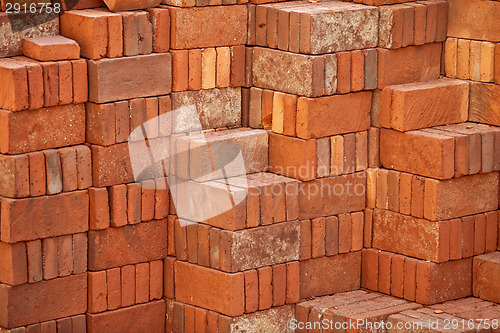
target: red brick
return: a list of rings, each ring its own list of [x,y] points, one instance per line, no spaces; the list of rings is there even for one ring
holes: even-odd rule
[[[442,179],[452,178],[454,174],[454,140],[450,137],[424,131],[413,131],[402,133],[394,130],[382,129],[380,132],[380,150],[381,162],[384,167],[435,178]],[[399,145],[394,145],[393,142],[399,142]],[[422,152],[422,147],[426,148]]]
[[[96,230],[107,229],[110,225],[110,219],[108,197],[108,192],[106,188],[89,188],[90,210],[90,218],[89,222],[90,226],[90,229]]]
[[[299,256],[300,260],[304,260],[309,259],[311,258],[312,244],[312,234],[311,221],[309,220],[304,220],[300,221],[300,249]]]
[[[46,322],[40,323],[40,327],[41,333],[51,333],[56,332],[57,329],[56,322],[55,320],[51,320]]]
[[[375,249],[369,249],[371,248],[362,250],[362,268],[361,283],[361,287],[369,289],[369,290],[378,291],[378,279],[379,273],[378,274],[379,267],[378,269],[379,259],[379,251]]]
[[[304,139],[315,138],[360,131],[368,130],[370,123],[369,115],[371,104],[371,92],[359,92],[361,93],[315,98],[308,98],[300,97],[297,102],[297,136]],[[351,116],[347,120],[344,112],[348,112]],[[324,126],[325,123],[331,123],[332,126]]]
[[[43,260],[43,275],[45,280],[52,279],[58,276],[58,267],[57,238],[46,238],[42,240]]]
[[[270,153],[269,158],[270,171],[276,173],[289,177],[296,178],[302,180],[310,180],[316,178],[316,144],[315,140],[303,140],[295,138],[291,138],[286,136],[270,133],[269,140],[269,149]]]
[[[351,52],[338,52],[337,55],[338,70],[337,75],[337,91],[340,93],[347,93],[351,91],[351,79],[352,73],[351,67],[352,65]]]
[[[167,239],[167,227],[166,220],[159,220],[140,224],[118,228],[110,228],[103,230],[89,232],[89,270],[95,270],[104,269],[146,261],[157,260],[166,257]]]
[[[336,215],[347,212],[360,211],[365,207],[365,195],[366,173],[362,172],[356,174],[325,178],[305,183],[299,184],[299,204],[300,210],[299,219],[311,218]],[[331,202],[335,202],[334,206]]]
[[[163,54],[153,54],[130,57],[96,60],[90,60],[88,64],[89,86],[89,100],[96,103],[102,103],[119,100],[168,94],[171,89],[171,56],[167,53]],[[119,72],[120,78],[116,78]],[[122,84],[115,84],[120,81]]]
[[[165,315],[166,311],[165,306],[165,301],[161,300],[115,310],[97,314],[88,314],[87,319],[87,328],[89,333],[106,332],[115,333],[122,332],[124,327],[134,332],[142,333],[163,331],[165,328]]]
[[[498,198],[496,195],[498,184],[498,176],[495,172],[487,174],[471,175],[455,179],[445,181],[441,181],[430,179],[426,179],[425,188],[424,217],[433,221],[454,218],[494,210],[498,207]]]
[[[401,298],[403,297],[404,287],[404,267],[405,257],[398,255],[393,255],[391,261],[391,295]]]
[[[239,45],[245,44],[247,36],[247,7],[243,5],[234,5],[236,6],[188,8],[180,8],[170,7],[171,23],[171,49],[184,49]],[[194,31],[191,27],[198,26],[200,22],[204,22],[203,27],[204,33],[200,34],[195,28]],[[229,32],[227,29],[228,26],[232,27]]]
[[[486,3],[475,0],[473,1],[460,0],[449,3],[448,36],[463,38],[467,39],[484,40],[495,42],[499,42],[500,38],[497,33],[500,28],[498,22],[492,22],[485,26],[482,22],[488,22],[489,18],[500,13],[500,9],[496,4]],[[473,8],[478,13],[473,19],[467,15]]]
[[[150,262],[149,281],[150,282],[149,289],[149,300],[160,299],[163,295],[163,262],[160,260]]]
[[[148,180],[140,183],[141,191],[141,221],[149,221],[153,219],[155,214],[155,180]]]
[[[56,194],[62,192],[62,174],[60,156],[56,150],[46,150],[44,152],[46,164],[47,186],[47,194]]]
[[[158,53],[165,52],[169,51],[170,41],[170,17],[169,10],[165,8],[152,8],[148,9],[149,17],[152,24],[153,32],[153,51]]]
[[[128,224],[136,224],[141,222],[141,188],[140,184],[136,183],[127,184],[127,210]]]
[[[70,235],[63,236],[57,237],[58,262],[58,276],[65,276],[69,275],[73,273],[73,237]]]
[[[477,255],[485,253],[486,245],[486,218],[484,214],[479,214],[474,216],[474,255]]]
[[[2,75],[3,83],[0,90],[0,94],[2,97],[2,102],[0,105],[3,108],[14,111],[17,111],[29,108],[28,79],[28,73],[25,65],[7,60],[2,60],[0,63],[0,74]]]
[[[32,262],[28,262],[28,258],[32,253],[32,251],[27,252],[27,245],[29,250],[33,247],[32,244],[19,243],[13,244],[7,244],[0,241],[0,282],[12,285],[17,285],[25,283],[28,281],[28,267],[31,273],[31,266],[27,267]],[[41,264],[41,256],[35,256],[35,258],[31,257],[38,262],[33,264]],[[30,274],[30,278],[34,275]]]
[[[23,51],[24,55],[36,60],[43,61],[53,61],[73,59],[78,59],[80,56],[80,47],[75,41],[61,36],[46,36],[48,37],[27,38],[23,40]]]
[[[30,155],[11,156],[5,155],[0,155],[0,169],[2,176],[2,181],[0,185],[0,194],[3,196],[15,198],[20,197],[26,197],[30,195],[30,170]],[[43,170],[40,175],[44,175],[45,171],[44,166],[40,165],[39,169]],[[46,176],[43,177],[44,186],[43,190],[45,191],[45,182]],[[40,181],[43,179],[35,179],[38,177],[34,176],[34,181]],[[44,163],[43,156],[42,156],[42,160]],[[35,171],[38,168],[34,167]],[[41,161],[37,161],[41,164]]]
[[[412,130],[440,125],[450,124],[463,122],[467,120],[468,100],[469,93],[468,88],[468,84],[458,80],[448,79],[440,79],[442,80],[431,81],[423,83],[412,83],[384,88],[392,91],[392,100],[388,101],[391,104],[381,103],[381,116],[391,120],[391,127],[401,132]],[[413,109],[422,108],[423,112],[421,117],[414,117]],[[439,99],[435,98],[439,95]]]
[[[91,313],[95,313],[105,311],[107,308],[107,290],[106,271],[101,271],[97,272],[88,272],[88,311]]]
[[[416,272],[418,260],[412,258],[406,257],[404,264],[404,298],[411,301],[415,301],[416,295]]]
[[[107,22],[108,13],[93,10],[91,11],[76,11],[66,12],[61,16],[60,23],[60,35],[73,39],[79,44],[81,56],[96,59],[106,56],[108,42],[107,33],[108,35]]]
[[[193,265],[188,263],[177,261],[175,264],[175,284],[176,300],[197,306],[202,306],[221,313],[233,316],[243,315],[245,306],[244,293],[244,282],[243,273],[230,274],[221,272],[211,269]]]
[[[0,284],[0,298],[2,301],[0,320],[0,325],[8,329],[26,325],[50,320],[54,318],[71,316],[85,312],[87,308],[87,279],[86,274],[82,274],[31,284],[25,284],[13,287],[4,284]]]
[[[312,220],[312,247],[311,254],[312,258],[316,258],[320,257],[325,256],[325,240],[326,226],[324,218],[317,218]]]
[[[393,49],[399,48],[402,46],[403,32],[403,13],[407,7],[399,5],[395,6],[391,6],[383,7],[379,8],[380,14],[379,46],[386,48]]]
[[[73,79],[72,70],[72,66],[70,61],[58,61],[59,83],[59,105],[69,104],[73,102],[73,89],[72,85]]]
[[[272,277],[273,295],[273,306],[279,306],[284,305],[286,300],[287,280],[287,271],[286,264],[281,264],[272,267],[273,273],[272,272],[273,279]]]
[[[93,185],[97,187],[109,186],[133,181],[132,169],[129,154],[129,149],[128,144],[125,143],[104,147],[93,145],[91,146],[92,158]]]
[[[459,219],[454,219],[449,222],[450,226],[450,260],[456,260],[462,258],[462,246],[463,236],[462,221]]]
[[[391,292],[391,262],[393,257],[390,253],[386,252],[379,252],[379,258],[378,281],[378,290],[383,293],[390,294]]]
[[[135,303],[144,303],[149,301],[149,290],[150,280],[149,269],[150,271],[149,263],[141,263],[135,265],[136,279],[136,286],[135,290],[136,292]]]
[[[136,284],[135,265],[128,265],[121,267],[121,306],[127,306],[134,305],[135,301],[136,291],[135,292]]]
[[[82,103],[88,101],[88,87],[87,66],[87,62],[83,59],[71,61],[72,65],[73,81],[72,85],[73,87],[73,103]]]
[[[295,261],[296,262],[290,262],[286,264],[286,304],[291,304],[299,302],[300,274],[300,266],[299,262]]]
[[[30,15],[29,11],[21,11],[16,14],[14,10],[9,14],[2,12],[0,16],[1,26],[1,30],[0,34],[4,37],[4,42],[0,50],[0,57],[8,57],[22,54],[22,45],[21,40],[25,38],[43,36],[58,35],[59,33],[58,14],[44,12],[38,14],[36,18]],[[26,29],[17,29],[14,27],[19,27],[22,26]],[[2,7],[5,9],[5,0]],[[31,22],[28,24],[25,22]]]
[[[226,87],[230,86],[230,80],[231,52],[229,47],[217,47],[216,50],[216,87]]]
[[[467,259],[462,259],[439,264],[421,261],[417,262],[417,271],[416,302],[426,305],[438,303],[448,300],[466,297],[472,295],[472,258]]]
[[[379,89],[389,85],[430,80],[438,78],[440,73],[441,43],[434,43],[418,46],[412,46],[395,50],[389,50],[379,49],[379,60],[378,71],[379,75],[378,82]]]
[[[430,221],[383,210],[375,209],[374,213],[373,232],[373,246],[380,249],[415,257],[421,259],[437,262],[443,262],[449,260],[449,227],[448,222],[441,221],[437,222]],[[413,241],[405,241],[410,237]]]
[[[188,86],[189,90],[197,90],[201,89],[202,81],[202,49],[192,49],[188,51],[188,58],[189,72],[188,70],[189,81]]]
[[[44,106],[46,107],[55,106],[59,104],[59,75],[58,64],[54,62],[44,62],[42,65],[43,70],[44,88]]]
[[[2,199],[1,216],[2,221],[1,228],[1,235],[2,241],[12,243],[23,241],[74,233],[86,231],[88,228],[88,196],[86,191],[78,191],[65,194],[60,194],[55,196],[21,199]],[[66,223],[64,219],[54,218],[56,216],[61,216],[70,217],[72,222],[71,224]],[[78,206],[71,205],[74,202],[79,202]],[[34,226],[32,222],[34,220],[38,221]]]
[[[102,104],[86,103],[86,120],[87,118],[86,127],[86,140],[87,142],[106,146],[115,143],[115,125],[116,121],[115,106],[112,104]]]
[[[339,253],[339,221],[338,217],[332,216],[326,218],[326,229],[325,248],[327,256],[335,255]]]
[[[172,51],[172,74],[173,78],[172,85],[172,91],[184,91],[188,89],[188,80],[189,82],[188,73],[188,50],[179,50],[177,51]]]
[[[57,327],[57,331],[63,333],[68,333],[72,332],[72,322],[71,318],[61,318],[63,319],[58,319],[56,322]]]
[[[244,272],[245,294],[245,313],[249,313],[257,311],[259,307],[259,295],[258,274],[257,270],[249,270]]]
[[[33,282],[40,282],[43,278],[43,265],[42,244],[41,240],[34,240],[36,241],[27,242],[26,247],[28,267],[28,282],[32,283]],[[14,272],[17,270],[11,269],[7,270],[4,272]],[[8,253],[7,251],[3,251],[1,252]],[[6,261],[1,260],[5,263]]]
[[[78,188],[78,182],[77,159],[77,151],[71,147],[59,149],[60,160],[61,162],[61,168],[63,180],[62,189],[64,192],[73,191]]]
[[[338,216],[339,226],[339,253],[346,253],[351,251],[352,241],[352,223],[351,214],[342,214]]]
[[[121,288],[121,268],[113,268],[115,269],[110,269],[106,271],[107,293],[107,310],[113,310],[121,307],[121,299],[122,295]]]
[[[364,75],[365,69],[364,58],[363,51],[358,50],[351,52],[351,91],[360,91],[364,89],[365,83],[365,73]]]
[[[59,106],[34,110],[18,112],[12,112],[4,110],[0,110],[0,153],[9,154],[17,154],[46,149],[72,145],[83,143],[85,139],[85,112],[83,104],[73,105]],[[40,124],[50,124],[50,126],[40,126]],[[25,137],[30,137],[28,141],[24,140]]]
[[[500,120],[498,116],[499,113],[498,102],[500,94],[500,89],[498,85],[472,82],[470,89],[470,97],[469,120],[471,121],[483,123],[498,126],[500,126]]]
[[[230,71],[231,69],[230,77],[231,85],[232,87],[245,86],[245,62],[246,57],[245,53],[246,51],[246,47],[242,45],[238,45],[240,46],[235,46],[231,48],[231,66]]]
[[[272,284],[273,278],[273,269],[270,267],[265,267],[258,270],[259,288],[259,310],[263,310],[268,309],[273,306],[273,288]]]
[[[474,296],[493,302],[499,302],[500,298],[500,291],[498,282],[498,278],[500,269],[500,259],[499,252],[494,252],[492,253],[478,256],[473,259],[473,277],[474,281],[473,286],[473,290]]]

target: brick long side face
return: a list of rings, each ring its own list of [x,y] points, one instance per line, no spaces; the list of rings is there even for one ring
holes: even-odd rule
[[[498,329],[500,314],[500,181],[500,3],[496,0],[296,0],[66,0],[38,4],[0,0],[0,332],[326,332],[361,319],[401,328],[406,332],[444,329],[446,321],[483,320],[474,329]],[[374,327],[359,327],[349,329],[372,331]]]

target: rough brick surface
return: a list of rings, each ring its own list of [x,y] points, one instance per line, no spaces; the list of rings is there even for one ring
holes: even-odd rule
[[[34,284],[25,284],[13,287],[4,284],[0,284],[0,295],[1,304],[0,326],[7,328],[13,328],[17,327],[49,320],[56,318],[80,314],[86,311],[87,305],[87,277],[85,273],[73,276],[65,277],[41,282]]]
[[[197,48],[239,45],[245,44],[247,36],[247,7],[243,5],[236,5],[232,6],[192,8],[181,8],[169,7],[172,24],[171,31],[171,49],[177,49]],[[192,28],[198,27],[202,30]]]
[[[500,269],[500,253],[499,251],[475,257],[473,263],[473,290],[474,296],[493,302],[500,302],[500,292],[498,280]]]
[[[89,61],[88,65],[89,83],[89,100],[96,103],[102,103],[119,100],[168,94],[171,90],[171,58],[170,54],[154,54],[150,55],[142,55],[131,57],[113,59],[93,60]]]
[[[41,61],[54,61],[61,60],[78,59],[80,56],[80,47],[75,41],[61,36],[48,36],[50,37],[26,38],[23,41],[23,52],[25,56]]]
[[[88,207],[89,201],[87,191],[75,191],[77,192],[65,193],[56,195],[22,199],[3,199],[1,202],[1,240],[10,243],[69,234],[81,232],[88,230]],[[36,219],[37,223],[33,224]]]
[[[118,228],[110,228],[103,230],[89,232],[89,270],[99,270],[116,267],[124,265],[160,259],[166,257],[167,245],[167,227],[166,220],[158,220],[140,224]]]
[[[458,80],[446,79],[439,80],[420,83],[411,83],[402,85],[385,87],[382,91],[380,115],[383,127],[391,127],[401,132],[429,127],[463,122],[467,120],[467,113],[469,102],[469,84]]]

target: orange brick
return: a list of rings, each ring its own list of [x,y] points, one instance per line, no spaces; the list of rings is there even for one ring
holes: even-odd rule
[[[311,221],[312,231],[312,247],[311,254],[312,258],[321,257],[325,255],[325,233],[326,231],[325,218],[316,218]]]
[[[114,268],[112,269],[106,270],[107,294],[107,310],[113,310],[121,307],[121,272],[120,268]]]
[[[286,264],[280,264],[272,267],[272,275],[273,297],[273,302],[272,306],[279,306],[284,305],[286,300],[287,280],[287,269]]]
[[[259,284],[259,310],[264,310],[270,308],[273,304],[273,294],[272,279],[273,269],[270,267],[265,267],[258,270]]]
[[[352,243],[352,221],[351,214],[342,214],[338,216],[339,222],[339,253],[346,253],[351,251]]]
[[[259,306],[259,285],[258,274],[257,270],[249,270],[244,272],[245,292],[245,313],[249,313],[257,311]]]
[[[216,50],[216,87],[226,87],[230,86],[230,82],[231,60],[231,52],[229,47],[217,47]]]
[[[201,83],[202,89],[210,89],[216,87],[216,50],[213,48],[207,48],[202,50],[202,81]]]
[[[296,178],[302,180],[310,180],[316,178],[316,144],[315,140],[304,140],[271,133],[269,139],[269,148],[270,152],[269,159],[270,171],[276,173],[289,177]]]
[[[136,285],[136,276],[135,269],[134,265],[129,265],[121,267],[121,304],[123,307],[132,305],[136,304],[135,303],[136,290],[135,292]]]
[[[300,277],[299,271],[300,267],[299,262],[290,262],[286,264],[286,304],[292,304],[298,302],[299,298],[299,275]]]
[[[365,83],[365,75],[364,70],[365,72],[364,56],[362,51],[359,50],[351,52],[351,91],[358,91],[363,90]]]
[[[135,303],[144,303],[149,301],[149,297],[150,291],[149,292],[150,282],[150,270],[149,263],[142,263],[135,265],[135,272],[136,276],[135,279],[136,283],[135,290],[136,295],[135,296]]]
[[[351,75],[352,77],[351,69],[352,63],[351,52],[338,52],[337,55],[337,62],[338,66],[337,77],[337,91],[340,93],[347,93],[351,91]]]
[[[59,85],[59,105],[69,104],[73,102],[73,88],[72,86],[73,82],[72,67],[71,62],[67,61],[58,61]]]
[[[73,271],[73,238],[70,234],[65,236],[61,236],[57,238],[58,262],[58,276],[65,276],[70,275]]]
[[[230,274],[203,267],[198,266],[188,263],[177,261],[175,264],[175,288],[176,300],[197,306],[203,306],[207,308],[227,315],[236,316],[243,314],[245,309],[244,292],[244,277],[243,273]]]
[[[101,271],[97,272],[88,272],[88,301],[89,307],[88,311],[91,313],[95,313],[105,311],[107,308],[107,292],[106,271]]]

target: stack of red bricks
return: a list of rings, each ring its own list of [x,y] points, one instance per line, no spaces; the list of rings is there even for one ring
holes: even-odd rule
[[[0,0],[0,46],[0,332],[294,332],[328,332],[330,328],[305,325],[325,321],[343,325],[363,320],[393,323],[437,322],[426,328],[443,332],[450,321],[472,320],[474,329],[489,329],[500,316],[500,222],[499,206],[500,132],[500,19],[500,2],[479,0],[356,0],[352,1],[182,0],[106,1],[90,0],[32,3]]]

